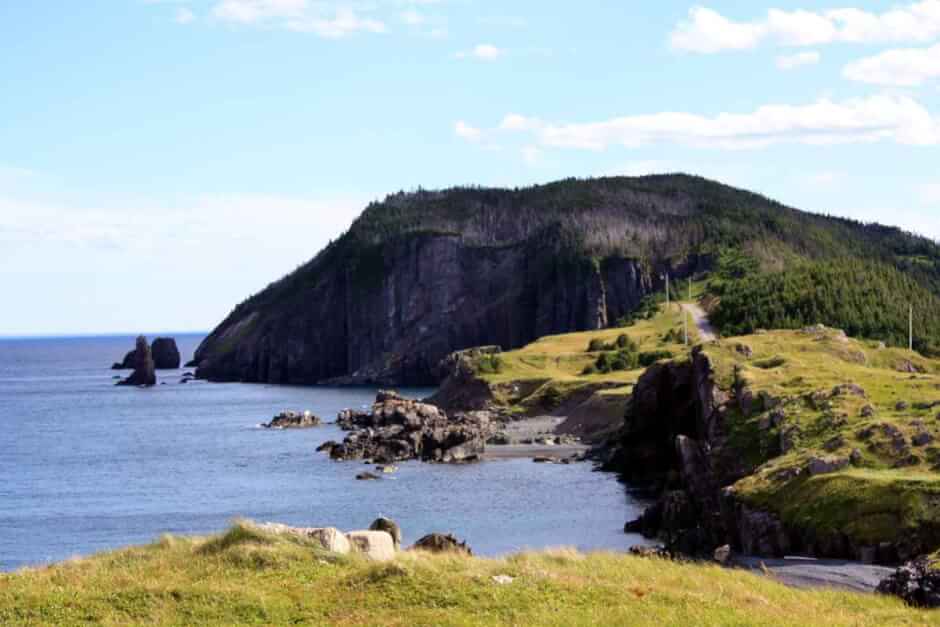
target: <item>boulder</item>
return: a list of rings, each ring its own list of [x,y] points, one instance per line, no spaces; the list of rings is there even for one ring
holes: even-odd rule
[[[855,396],[865,398],[866,394],[865,390],[857,384],[853,383],[844,383],[833,388],[832,393],[833,396]]]
[[[374,561],[389,561],[394,559],[396,551],[393,538],[390,533],[383,531],[353,531],[346,534],[347,538],[352,546],[353,550],[364,555],[368,558]]]
[[[370,525],[369,529],[372,531],[384,531],[392,536],[395,549],[398,550],[400,547],[402,539],[402,534],[399,525],[390,519],[383,517],[379,517]]]
[[[343,410],[336,419],[342,428],[352,432],[341,443],[328,448],[331,459],[340,460],[370,459],[384,465],[411,459],[447,463],[465,463],[479,460],[491,431],[490,418],[482,412],[459,414],[451,417],[434,405],[403,398],[395,392],[380,391],[370,413]]]
[[[381,478],[379,476],[374,474],[370,472],[363,472],[356,475],[355,480],[365,481],[378,480]]]
[[[348,554],[352,548],[346,535],[336,528],[330,527],[328,528],[315,528],[307,530],[307,536],[313,540],[317,541],[325,550],[336,553],[343,554]]]
[[[121,362],[115,362],[110,369],[115,370],[133,370],[135,362],[136,350],[132,350],[125,354],[125,355]]]
[[[132,386],[152,386],[156,384],[156,380],[154,364],[149,346],[144,336],[139,336],[136,341],[136,347],[133,352],[134,358],[134,371],[129,377],[117,383],[117,385]]]
[[[175,339],[166,337],[155,338],[151,346],[151,351],[154,363],[156,369],[179,369],[181,361],[180,354],[176,344]]]
[[[869,418],[875,416],[875,409],[872,405],[866,404],[861,408],[860,413],[861,418]]]
[[[713,553],[713,557],[714,561],[720,564],[725,565],[729,564],[731,557],[731,546],[726,544],[715,549]]]
[[[934,438],[929,432],[925,431],[920,431],[912,436],[911,441],[912,445],[919,447],[924,446],[932,442]]]
[[[321,425],[321,419],[309,411],[300,412],[288,411],[282,411],[268,423],[261,425],[266,428],[285,429],[299,429],[315,427]]]
[[[451,534],[432,533],[422,537],[412,546],[412,550],[421,550],[436,553],[445,553],[450,552],[468,555],[472,555],[472,551],[466,543],[459,540]]]
[[[877,591],[881,593],[897,596],[914,606],[932,608],[940,607],[940,571],[934,561],[925,556],[909,562],[899,568],[891,575],[879,583]]]
[[[348,554],[350,550],[350,544],[347,538],[340,530],[331,527],[321,528],[294,527],[278,523],[269,522],[255,525],[259,530],[269,533],[280,535],[292,535],[310,539],[317,543],[325,550],[340,554]]]
[[[848,466],[850,461],[846,458],[838,457],[815,457],[810,459],[807,468],[810,476],[825,474],[836,472]]]

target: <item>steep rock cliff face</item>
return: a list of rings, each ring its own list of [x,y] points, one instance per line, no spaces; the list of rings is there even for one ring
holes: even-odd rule
[[[498,247],[469,245],[455,234],[422,234],[382,245],[370,278],[362,267],[330,267],[285,306],[271,307],[231,316],[197,350],[198,376],[211,379],[308,384],[323,382],[420,385],[437,382],[433,372],[438,362],[455,350],[489,343],[513,349],[548,334],[603,328],[612,319],[632,310],[657,282],[639,261],[612,257],[600,267],[589,259],[558,259],[559,249],[534,240]]]
[[[797,211],[754,194],[696,177],[667,175],[636,178],[573,179],[522,189],[459,188],[394,194],[369,206],[348,231],[309,262],[239,305],[199,347],[195,360],[199,377],[220,380],[310,384],[319,382],[401,384],[435,384],[434,365],[450,352],[482,344],[512,349],[548,334],[600,328],[629,313],[650,292],[661,287],[665,270],[679,278],[710,268],[716,253],[726,247],[743,249],[769,267],[778,268],[795,259],[866,255],[901,264],[927,244],[897,231]]]

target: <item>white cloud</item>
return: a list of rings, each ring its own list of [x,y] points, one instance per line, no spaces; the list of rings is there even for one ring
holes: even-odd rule
[[[222,0],[213,8],[213,15],[222,20],[243,23],[253,23],[278,18],[302,18],[309,8],[307,0]]]
[[[919,86],[931,79],[940,78],[940,43],[928,48],[915,48],[890,50],[848,64],[843,71],[843,76],[850,80],[873,84],[909,87]]]
[[[482,132],[477,128],[471,126],[462,121],[458,121],[455,125],[455,134],[459,137],[468,141],[475,142],[479,142],[482,137]]]
[[[784,70],[790,70],[809,65],[818,64],[821,58],[820,53],[815,51],[807,51],[789,55],[781,55],[776,58],[776,64],[779,69]]]
[[[179,8],[176,14],[175,20],[177,23],[185,25],[191,23],[195,20],[195,15],[190,9],[186,8]]]
[[[699,53],[713,53],[725,50],[750,49],[765,41],[786,46],[815,46],[838,42],[863,43],[878,43],[928,41],[940,37],[940,0],[923,0],[916,3],[900,6],[881,13],[876,13],[854,8],[847,8],[818,11],[770,9],[763,18],[752,21],[734,21],[709,8],[695,7],[689,11],[688,18],[677,25],[669,37],[673,49]]]
[[[539,145],[572,149],[603,150],[613,146],[636,147],[656,143],[673,143],[701,147],[738,149],[757,148],[780,143],[799,143],[816,145],[884,141],[913,145],[940,145],[940,122],[915,100],[905,96],[877,95],[866,98],[836,102],[826,99],[799,106],[774,104],[762,106],[750,113],[722,113],[711,117],[681,112],[668,112],[627,116],[591,123],[552,124],[515,114],[507,116],[500,125],[501,130],[534,135]]]
[[[746,49],[755,47],[764,33],[759,25],[732,22],[715,11],[702,7],[696,7],[690,10],[688,21],[680,23],[670,36],[671,46],[676,49],[702,53],[712,53],[728,49]]]
[[[340,38],[356,32],[385,33],[386,28],[384,23],[377,20],[359,17],[356,13],[349,9],[339,9],[333,18],[311,17],[294,19],[287,21],[287,28],[292,31],[314,33],[322,37],[331,38]]]
[[[361,16],[351,8],[339,8],[331,15],[324,11],[325,7],[322,3],[312,3],[307,0],[222,0],[214,6],[212,13],[215,18],[223,21],[248,25],[268,24],[296,32],[311,33],[327,38],[340,38],[357,32],[380,33],[386,32],[386,25],[382,21]]]
[[[457,58],[466,58],[473,57],[481,60],[490,61],[496,60],[503,55],[503,51],[492,44],[479,44],[469,51],[461,51],[456,54]]]

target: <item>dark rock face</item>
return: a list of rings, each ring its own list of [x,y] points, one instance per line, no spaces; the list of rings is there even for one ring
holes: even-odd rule
[[[322,422],[320,418],[309,411],[300,412],[288,411],[284,411],[277,415],[268,423],[261,425],[266,428],[283,429],[301,429],[319,426]]]
[[[144,336],[139,336],[136,341],[136,347],[133,352],[134,356],[134,372],[127,378],[119,382],[117,385],[151,386],[156,384],[155,368],[150,348]]]
[[[336,421],[344,430],[354,431],[340,443],[326,443],[319,448],[328,452],[333,460],[369,459],[382,464],[411,459],[448,463],[461,463],[479,460],[491,431],[489,420],[482,415],[460,415],[450,418],[436,406],[403,398],[392,392],[380,392],[370,413],[360,413],[347,410],[340,413]]]
[[[151,350],[156,369],[179,369],[181,361],[180,354],[174,338],[156,338],[151,345]]]
[[[436,553],[445,553],[449,552],[460,553],[467,555],[472,555],[472,550],[466,543],[459,540],[451,534],[431,533],[418,540],[412,547],[413,550],[421,550]]]
[[[877,592],[898,596],[913,606],[932,608],[940,607],[940,570],[936,570],[936,563],[925,556],[904,564],[896,572],[880,582]]]
[[[121,362],[115,362],[111,368],[112,370],[133,369],[134,367],[136,351],[131,349],[125,356]]]
[[[153,360],[155,369],[176,369],[180,367],[181,360],[179,351],[174,338],[156,338],[151,345],[149,350]],[[116,362],[112,365],[112,370],[129,369],[135,369],[136,361],[137,348],[128,352],[120,363]]]
[[[299,384],[330,383],[419,385],[439,383],[436,365],[452,352],[476,346],[520,347],[544,335],[601,328],[634,310],[643,297],[662,287],[667,269],[676,279],[712,266],[711,256],[698,253],[705,231],[689,224],[701,218],[704,200],[696,192],[665,188],[654,192],[647,183],[636,188],[626,179],[607,183],[573,182],[529,190],[455,190],[396,195],[367,209],[348,232],[305,265],[237,307],[202,343],[194,356],[200,379]],[[714,184],[712,191],[721,196],[732,191]],[[686,188],[698,190],[704,183],[685,181]],[[759,204],[767,202],[749,195],[748,200]],[[566,185],[584,192],[572,195]]]
[[[726,411],[740,411],[741,387],[726,395],[716,384],[708,356],[695,349],[690,363],[658,363],[647,370],[637,382],[618,442],[608,451],[606,469],[621,472],[629,481],[662,489],[661,497],[637,519],[626,524],[624,531],[662,540],[670,552],[711,558],[716,548],[727,545],[737,553],[779,557],[794,553],[895,565],[899,559],[924,552],[931,546],[931,539],[912,534],[895,544],[886,543],[876,546],[858,546],[843,532],[824,532],[786,524],[775,513],[754,508],[741,501],[730,486],[753,471],[730,442],[725,423]],[[831,456],[813,458],[794,474],[810,476],[832,472],[850,465],[851,457]],[[904,448],[908,444],[893,426],[873,425],[858,434],[864,440],[884,431],[887,436],[895,436]],[[847,387],[839,393],[859,394],[855,389]]]

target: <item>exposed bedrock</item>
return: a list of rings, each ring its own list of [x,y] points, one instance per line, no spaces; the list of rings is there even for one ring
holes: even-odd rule
[[[155,369],[150,347],[145,336],[139,336],[136,340],[136,347],[133,353],[133,364],[134,370],[130,376],[123,380],[117,383],[117,385],[135,386],[152,386],[156,384]]]
[[[459,463],[478,461],[484,452],[486,441],[492,432],[489,416],[483,412],[450,416],[436,406],[404,398],[393,392],[380,391],[370,412],[342,411],[337,418],[337,423],[342,429],[352,432],[340,443],[327,441],[317,449],[328,453],[332,459],[340,461],[366,459],[382,464],[414,459],[432,462]]]
[[[199,378],[295,384],[333,383],[342,384],[413,385],[436,384],[441,380],[436,366],[451,352],[475,346],[495,345],[507,349],[519,347],[548,334],[601,328],[635,308],[659,283],[659,273],[648,265],[631,259],[611,257],[598,264],[589,257],[565,258],[549,228],[524,240],[501,246],[482,246],[465,241],[460,235],[437,233],[412,234],[362,251],[328,249],[311,263],[305,284],[270,289],[236,309],[196,350]]]
[[[716,385],[709,358],[698,348],[689,362],[655,364],[637,382],[627,413],[623,430],[606,453],[606,469],[620,471],[628,482],[649,486],[661,495],[638,519],[627,523],[624,530],[661,539],[670,551],[691,555],[710,556],[717,547],[728,544],[742,554],[780,557],[791,554],[858,560],[870,563],[893,564],[923,552],[926,546],[913,536],[897,543],[883,543],[873,546],[858,545],[844,533],[823,533],[813,529],[789,525],[772,512],[749,505],[736,495],[732,485],[755,470],[744,461],[747,456],[729,440],[726,417],[730,411],[738,411],[748,402],[743,389],[726,393]]]

